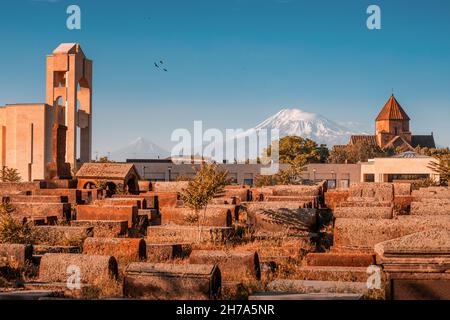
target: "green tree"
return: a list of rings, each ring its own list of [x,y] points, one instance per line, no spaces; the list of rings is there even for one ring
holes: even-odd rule
[[[429,166],[429,168],[433,170],[436,173],[440,175],[441,184],[446,185],[447,185],[450,180],[450,156],[448,155],[441,156],[443,155],[436,157],[436,161],[431,162]]]
[[[255,186],[259,187],[263,186],[282,185],[287,185],[302,184],[303,180],[301,176],[305,169],[306,163],[306,159],[299,157],[289,162],[290,165],[287,169],[281,170],[276,174],[272,175],[258,175],[255,180]]]
[[[30,227],[27,223],[23,223],[13,217],[14,208],[8,203],[2,203],[0,206],[0,243],[25,244],[33,244],[33,238],[32,231]]]
[[[18,173],[17,169],[13,168],[9,168],[5,166],[4,166],[1,171],[0,174],[0,181],[3,182],[20,182],[21,180],[20,174]]]
[[[303,159],[307,163],[316,163],[325,162],[328,157],[328,148],[323,144],[319,146],[313,140],[296,136],[287,136],[280,139],[279,144],[279,159],[280,163],[290,163],[295,160]],[[270,156],[271,152],[271,146],[266,153]]]
[[[328,163],[352,163],[365,162],[372,158],[379,157],[384,157],[392,155],[392,150],[383,150],[377,145],[370,144],[360,141],[354,144],[343,146],[335,146],[332,150],[329,156]]]
[[[199,229],[199,240],[201,240],[201,218],[205,221],[206,215],[207,205],[214,197],[222,192],[226,185],[230,183],[227,171],[219,171],[217,164],[207,164],[205,163],[201,165],[193,179],[189,181],[188,185],[181,194],[181,199],[185,204],[189,208],[194,212],[194,216],[189,218],[190,222],[197,222]],[[201,210],[203,210],[203,217],[200,217]]]

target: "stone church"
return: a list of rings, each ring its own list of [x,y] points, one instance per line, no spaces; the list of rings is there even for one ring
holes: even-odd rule
[[[79,44],[75,43],[62,43],[46,59],[46,103],[26,104],[10,104],[0,108],[0,166],[14,168],[18,170],[23,181],[30,181],[51,178],[67,178],[71,176],[71,169],[76,168],[81,163],[91,161],[92,145],[92,61],[86,58]]]
[[[361,141],[368,144],[377,145],[382,149],[391,148],[395,149],[400,147],[404,150],[413,150],[418,146],[422,147],[435,148],[435,143],[433,135],[413,135],[410,130],[410,119],[409,117],[393,95],[392,95],[380,112],[375,121],[375,125],[376,131],[375,135],[351,135],[349,144],[351,145]]]

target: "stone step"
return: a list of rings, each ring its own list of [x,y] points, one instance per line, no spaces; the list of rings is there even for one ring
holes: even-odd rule
[[[296,300],[294,301],[303,300],[361,300],[363,297],[363,295],[358,293],[319,293],[303,294],[281,293],[256,293],[248,297],[248,300],[258,301],[271,300],[279,300],[283,301],[288,300]]]
[[[289,293],[306,294],[319,293],[323,294],[328,293],[337,293],[344,294],[342,293],[360,294],[365,295],[368,290],[366,282],[356,282],[334,281],[299,280],[279,279],[269,283],[266,288],[267,292],[272,293]]]
[[[330,281],[351,282],[366,282],[368,276],[366,267],[350,267],[328,266],[305,266],[296,270],[296,278],[300,280]]]

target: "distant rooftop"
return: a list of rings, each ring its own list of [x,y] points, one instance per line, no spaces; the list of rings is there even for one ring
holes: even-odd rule
[[[392,156],[392,158],[431,158],[428,156],[419,154],[415,152],[411,151],[407,151],[400,154]]]

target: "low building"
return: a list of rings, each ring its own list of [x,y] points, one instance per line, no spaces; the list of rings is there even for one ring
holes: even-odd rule
[[[378,158],[372,159],[367,162],[361,164],[361,182],[392,182],[402,180],[422,180],[428,178],[438,182],[440,178],[439,175],[430,168],[431,163],[436,160],[432,157],[418,154],[414,152],[409,151],[389,158]]]
[[[201,165],[198,163],[190,164],[192,163],[176,163],[170,159],[128,159],[126,162],[134,164],[142,179],[153,181],[173,181],[180,177],[192,178],[195,174],[196,169]],[[306,167],[305,171],[302,175],[303,179],[313,181],[319,181],[328,180],[328,188],[348,188],[350,184],[359,182],[360,176],[360,164],[311,164]],[[229,163],[222,163],[218,165],[221,170],[228,170],[229,176],[233,183],[243,185],[253,185],[256,177],[261,174],[261,169],[265,166],[261,164]],[[288,165],[282,164],[279,168],[285,169]]]

